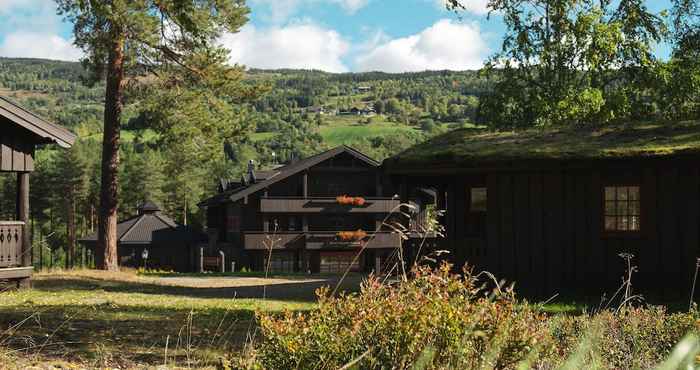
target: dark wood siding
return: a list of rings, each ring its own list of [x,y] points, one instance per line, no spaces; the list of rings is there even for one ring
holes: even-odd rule
[[[34,144],[29,136],[20,132],[16,129],[3,127],[0,133],[0,171],[30,172],[34,170]]]
[[[628,164],[623,167],[601,166],[587,168],[505,171],[484,173],[488,190],[488,205],[486,235],[480,238],[469,237],[458,231],[466,219],[467,206],[464,192],[470,181],[462,180],[448,187],[448,244],[453,250],[453,258],[458,265],[466,263],[479,270],[487,270],[502,278],[517,282],[517,289],[528,294],[548,297],[554,294],[611,294],[619,286],[626,267],[625,262],[619,255],[624,252],[633,254],[638,273],[633,276],[635,290],[675,298],[688,294],[700,245],[700,173],[698,168],[690,161],[657,162]],[[623,184],[640,186],[642,220],[640,233],[612,234],[603,232],[603,187]],[[475,246],[484,246],[484,254],[480,256]],[[458,229],[451,227],[455,222]]]

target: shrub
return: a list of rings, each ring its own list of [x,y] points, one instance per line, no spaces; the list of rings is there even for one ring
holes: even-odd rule
[[[577,316],[549,316],[542,313],[539,306],[516,300],[512,290],[487,290],[482,283],[466,269],[461,276],[451,273],[451,266],[445,264],[435,271],[425,267],[414,268],[410,280],[387,286],[372,276],[363,284],[359,293],[331,297],[327,288],[319,291],[319,309],[307,313],[257,314],[262,339],[231,362],[234,367],[250,369],[328,369],[339,368],[355,361],[355,368],[409,369],[454,369],[574,368],[629,369],[652,368],[667,358],[676,344],[688,333],[699,334],[698,311],[669,314],[663,306],[628,307]]]
[[[258,315],[260,327],[264,338],[255,350],[256,366],[270,369],[338,368],[356,359],[360,368],[409,368],[419,358],[435,366],[448,365],[455,368],[506,368],[514,366],[534,350],[547,351],[550,336],[546,327],[540,324],[545,318],[527,305],[517,305],[511,291],[487,296],[467,270],[464,276],[451,274],[449,265],[444,265],[436,272],[426,268],[415,269],[413,278],[407,282],[393,286],[382,285],[376,278],[370,278],[363,285],[359,294],[329,297],[327,289],[319,292],[319,309],[307,314],[287,312],[282,317],[265,314]]]
[[[626,307],[616,311],[603,311],[593,316],[585,315],[573,317],[569,316],[553,317],[551,321],[552,331],[558,345],[560,354],[565,356],[579,350],[587,335],[589,340],[580,363],[588,367],[611,368],[619,369],[626,368],[652,368],[663,361],[683,336],[690,332],[698,332],[697,311],[669,314],[662,306],[649,306],[647,307]]]

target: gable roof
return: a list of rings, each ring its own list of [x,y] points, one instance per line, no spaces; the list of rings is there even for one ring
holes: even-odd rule
[[[5,97],[0,96],[0,116],[5,118],[23,128],[40,137],[42,142],[49,143],[55,143],[62,147],[67,148],[71,147],[74,143],[76,139],[76,135],[64,128],[60,126],[47,121],[22,107],[18,104]]]
[[[537,161],[548,160],[555,161],[644,158],[689,155],[700,155],[700,121],[668,123],[643,123],[605,126],[543,128],[504,132],[498,132],[481,129],[460,129],[441,135],[407,150],[386,160],[384,164],[390,172],[408,172],[423,171],[427,169],[475,167],[490,164],[521,161]]]
[[[341,145],[332,149],[269,171],[260,171],[265,174],[265,178],[260,181],[236,188],[216,195],[199,203],[200,207],[208,206],[222,202],[230,201],[234,202],[263,189],[271,185],[338,155],[346,153],[373,167],[378,167],[380,163],[355,149],[345,145]]]
[[[178,224],[170,218],[158,212],[152,213],[144,213],[125,220],[117,224],[117,241],[121,244],[127,244],[148,245],[154,243],[171,243],[175,244],[194,241],[201,239],[200,236],[189,227]],[[78,240],[81,242],[90,244],[97,242],[97,233],[94,233]]]

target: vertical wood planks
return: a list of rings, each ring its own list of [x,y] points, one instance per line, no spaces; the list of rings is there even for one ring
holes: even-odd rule
[[[544,214],[543,209],[543,179],[541,174],[536,173],[529,176],[530,204],[530,215],[531,245],[532,272],[530,275],[532,282],[536,288],[535,294],[541,297],[545,296],[548,286],[547,282],[544,256],[546,249],[545,249],[543,229]]]
[[[23,137],[17,136],[11,136],[4,132],[4,135],[0,136],[0,171],[30,172],[34,170],[34,144]]]
[[[490,173],[486,176],[487,192],[487,252],[488,270],[497,276],[501,276],[501,248],[500,244],[501,236],[500,229],[499,188],[499,179],[498,174]]]
[[[675,195],[678,177],[678,170],[675,168],[669,168],[661,171],[658,190],[659,200],[659,212],[661,217],[659,221],[660,247],[660,255],[661,267],[658,275],[660,279],[674,282],[674,286],[679,281],[678,262],[680,258],[679,247],[679,241],[677,237],[676,218]],[[663,297],[669,297],[678,290],[670,287],[663,289]]]
[[[588,194],[591,191],[587,183],[588,177],[580,174],[573,174],[572,178],[574,189],[573,202],[570,206],[573,210],[575,224],[574,229],[575,248],[574,253],[575,269],[573,278],[575,287],[583,292],[585,292],[591,265],[589,261],[588,251],[590,250],[590,246],[589,241],[586,237],[590,231],[590,226],[589,205],[587,204]]]
[[[502,276],[499,278],[507,279],[510,284],[515,278],[515,265],[519,262],[515,260],[514,251],[514,229],[513,224],[514,220],[513,213],[513,203],[514,191],[512,183],[512,175],[508,174],[501,174],[499,177],[499,187],[500,219],[501,253]]]
[[[589,280],[592,293],[599,294],[605,287],[605,281],[602,277],[605,271],[605,246],[601,241],[602,215],[602,183],[601,176],[599,171],[593,171],[591,178],[590,187],[588,194],[587,204],[589,205],[590,218],[589,231],[590,250],[589,271]]]
[[[698,169],[693,166],[687,166],[683,168],[679,191],[682,196],[678,197],[680,210],[678,222],[681,233],[682,241],[679,246],[680,250],[679,269],[680,277],[679,286],[682,293],[690,292],[691,285],[695,268],[698,244],[698,236],[700,197],[700,185],[698,177]]]
[[[516,287],[527,294],[533,294],[533,286],[531,266],[531,259],[533,247],[530,238],[530,191],[528,175],[523,174],[516,174],[513,181],[514,189],[514,200],[513,204],[514,210],[513,216],[514,230],[514,260],[516,261],[514,278],[517,282]]]
[[[640,282],[644,288],[652,291],[658,293],[661,287],[656,273],[659,269],[660,261],[660,248],[658,233],[658,213],[657,200],[658,196],[657,185],[657,171],[653,168],[649,167],[644,169],[642,183],[641,195],[642,199],[641,207],[642,215],[641,225],[643,236],[645,240],[641,245],[639,253],[639,272]]]

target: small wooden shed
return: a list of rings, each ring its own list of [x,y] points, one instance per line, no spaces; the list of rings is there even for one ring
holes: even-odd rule
[[[136,215],[118,223],[117,229],[119,265],[129,267],[142,267],[155,268],[185,272],[196,270],[196,245],[204,240],[204,236],[187,226],[179,224],[163,213],[155,203],[148,201],[140,206]],[[78,241],[94,251],[98,240],[96,232],[83,238]],[[143,254],[144,250],[148,251],[148,256],[144,261]]]
[[[6,98],[0,96],[0,172],[9,172],[16,173],[17,179],[17,193],[15,215],[15,220],[0,220],[0,280],[10,280],[17,281],[19,286],[27,286],[33,270],[32,262],[30,229],[26,226],[29,220],[29,175],[34,169],[34,157],[36,145],[49,144],[57,144],[64,148],[69,148],[74,143],[76,136],[66,129],[45,120]]]
[[[486,270],[515,283],[517,290],[528,295],[550,297],[555,294],[583,294],[600,297],[604,292],[612,293],[620,284],[627,265],[620,254],[634,255],[633,264],[638,267],[632,281],[637,292],[687,300],[700,252],[700,122],[665,122],[626,125],[554,128],[499,132],[471,129],[453,131],[410,149],[384,162],[385,169],[400,186],[404,197],[411,188],[429,186],[437,189],[437,208],[447,210],[441,221],[447,227],[443,248],[451,251],[450,259],[458,265],[467,263],[479,270]]]

